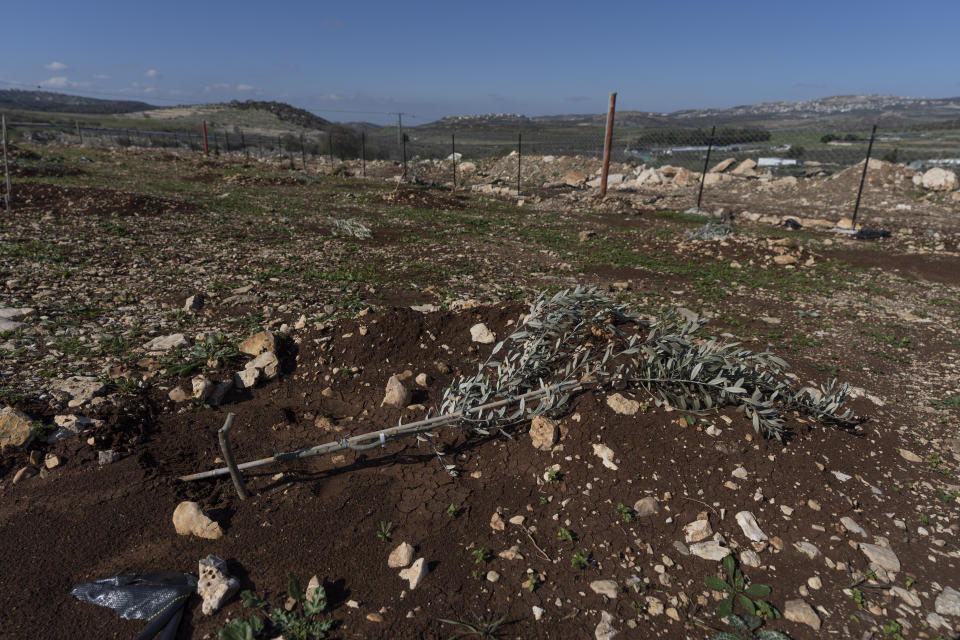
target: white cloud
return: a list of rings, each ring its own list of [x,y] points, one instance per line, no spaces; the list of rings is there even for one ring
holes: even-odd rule
[[[107,74],[96,74],[93,78],[100,80],[107,80],[111,79],[112,76],[111,76]]]
[[[53,89],[82,88],[88,88],[92,87],[92,83],[88,81],[71,81],[67,76],[55,76],[43,81],[39,83],[38,87]]]
[[[147,87],[143,89],[143,93],[146,94],[153,94],[157,92],[157,89],[153,87]]]
[[[67,88],[70,86],[70,82],[66,76],[58,76],[56,77],[52,77],[39,83],[39,86],[45,88]]]
[[[252,91],[257,89],[255,86],[246,84],[239,84],[236,86],[236,90],[241,91]]]
[[[158,78],[160,77],[160,73],[155,69],[150,69],[144,73],[144,76],[150,78]]]
[[[229,90],[233,88],[231,84],[227,83],[216,83],[203,88],[203,93],[213,93],[213,92]]]
[[[49,64],[43,66],[45,69],[53,71],[60,71],[68,69],[68,65],[58,61],[54,61]]]

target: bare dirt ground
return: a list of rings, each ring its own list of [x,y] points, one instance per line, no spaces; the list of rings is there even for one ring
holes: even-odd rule
[[[195,574],[198,560],[211,552],[227,560],[231,574],[275,607],[286,600],[287,573],[319,577],[326,589],[335,638],[445,638],[464,630],[439,619],[501,621],[495,638],[603,637],[603,611],[620,638],[708,638],[724,627],[714,612],[720,597],[703,580],[721,574],[720,562],[693,553],[698,531],[735,555],[749,581],[772,588],[766,599],[782,613],[764,625],[795,638],[956,638],[960,624],[960,528],[960,333],[960,206],[952,193],[926,191],[896,173],[867,183],[863,225],[891,230],[891,238],[863,242],[810,224],[790,231],[783,218],[840,220],[857,194],[846,173],[782,183],[757,177],[723,181],[708,189],[704,207],[734,213],[734,233],[712,240],[690,240],[707,218],[681,213],[695,203],[697,185],[664,184],[613,191],[603,202],[586,186],[542,186],[559,178],[544,163],[520,207],[514,198],[290,169],[251,161],[141,152],[39,147],[18,150],[14,209],[0,221],[0,307],[10,311],[0,343],[2,401],[29,416],[36,436],[24,446],[5,446],[0,461],[0,625],[10,637],[132,637],[145,626],[71,597],[72,585],[120,573],[168,569]],[[258,458],[420,419],[459,375],[472,375],[494,346],[471,341],[470,327],[481,321],[501,339],[515,329],[538,290],[553,292],[579,285],[595,285],[647,317],[677,306],[708,321],[701,333],[785,358],[800,384],[820,385],[835,377],[854,385],[848,407],[867,420],[856,430],[841,430],[788,411],[785,442],[763,438],[732,406],[696,416],[655,404],[643,390],[620,390],[641,405],[634,415],[617,414],[606,401],[615,391],[597,387],[577,393],[558,418],[560,437],[549,451],[534,449],[525,423],[507,437],[441,429],[437,440],[460,474],[450,477],[431,447],[400,440],[381,448],[271,465],[244,474],[253,497],[241,502],[227,478],[187,483],[177,477],[222,466],[216,434],[228,411],[238,415],[232,442],[239,461]],[[264,328],[278,336],[279,375],[247,389],[231,387],[219,405],[189,399],[194,376],[230,383],[249,359],[235,347]],[[228,619],[249,615],[237,597],[208,617],[192,599],[177,638],[214,638]],[[195,500],[225,531],[216,541],[176,534],[170,516],[182,500]],[[429,571],[413,590],[386,561],[400,542],[410,543]],[[412,396],[404,409],[381,405],[387,380],[408,370]],[[766,539],[752,541],[736,516],[750,512]],[[476,166],[473,184],[494,184],[497,166]],[[178,334],[177,346],[145,348],[148,341]],[[599,443],[613,451],[614,471],[594,451]],[[383,163],[367,172],[393,178],[398,167]],[[351,235],[343,220],[363,225],[372,235]],[[596,169],[561,158],[563,171]],[[199,294],[203,305],[185,311],[185,300]]]

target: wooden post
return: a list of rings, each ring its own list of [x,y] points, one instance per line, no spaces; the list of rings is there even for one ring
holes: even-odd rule
[[[301,154],[302,166],[302,170],[306,171],[305,148],[304,135],[301,130],[300,137]]]
[[[205,119],[202,123],[203,150],[205,155],[209,154],[208,153],[208,145],[206,127]]]
[[[76,132],[79,138],[81,147],[83,144],[83,138],[79,125],[79,123],[76,119],[75,122]]]
[[[366,178],[365,153],[365,131],[361,131],[361,149],[362,171],[362,176]]]
[[[605,140],[604,146],[600,196],[602,199],[606,195],[609,166],[611,151],[612,137],[617,92],[612,92],[609,96],[609,103],[606,123]]]
[[[2,144],[5,180],[5,188],[4,197],[5,207],[8,211],[11,207],[11,184],[9,172],[7,141],[7,133],[5,115],[0,115],[0,128],[2,128]]]
[[[328,129],[328,157],[332,169],[333,166],[333,153],[332,132]]]
[[[453,182],[452,191],[456,192],[456,175],[457,177],[456,166],[457,162],[455,146],[455,134],[451,134],[451,146],[452,152],[451,156],[453,163]]]

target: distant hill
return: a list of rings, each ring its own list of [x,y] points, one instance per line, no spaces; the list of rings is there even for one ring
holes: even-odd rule
[[[872,95],[842,95],[801,102],[773,102],[739,106],[723,109],[693,109],[670,112],[618,111],[615,120],[618,127],[654,128],[687,127],[703,128],[713,125],[730,125],[760,127],[775,129],[841,127],[862,128],[878,122],[888,126],[913,126],[930,125],[960,117],[960,97],[936,99]],[[522,126],[526,130],[529,126],[554,127],[560,126],[603,127],[606,114],[568,114],[528,117],[512,114],[483,114],[448,117],[421,126],[426,129],[479,130]]]
[[[158,107],[143,102],[135,101],[97,99],[52,92],[38,91],[29,91],[14,89],[0,90],[0,109],[15,109],[48,112],[57,112],[87,114],[110,114],[129,113],[154,109]]]

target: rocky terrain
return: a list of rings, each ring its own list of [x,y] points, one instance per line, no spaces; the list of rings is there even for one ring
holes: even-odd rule
[[[407,185],[397,163],[368,163],[366,180],[355,163],[318,163],[294,172],[285,163],[100,149],[22,147],[14,150],[14,209],[0,222],[0,395],[0,496],[1,567],[8,587],[0,593],[0,625],[13,637],[131,637],[146,626],[72,597],[74,585],[112,575],[167,570],[200,575],[202,596],[188,600],[177,638],[212,638],[259,610],[237,592],[248,589],[280,611],[300,611],[288,592],[289,572],[324,597],[325,634],[341,638],[449,637],[461,631],[503,638],[710,638],[726,628],[716,610],[728,595],[719,579],[751,596],[733,601],[736,614],[763,613],[763,628],[795,638],[956,638],[960,629],[960,370],[960,259],[956,176],[872,161],[857,222],[849,221],[863,165],[830,175],[777,176],[749,162],[721,163],[708,173],[702,210],[695,209],[700,177],[681,167],[616,166],[607,198],[598,198],[596,160],[571,156],[524,158],[522,196],[517,199],[515,156],[462,165],[452,192],[452,161],[411,163]],[[643,387],[601,380],[577,390],[557,412],[487,433],[441,426],[422,439],[384,439],[382,446],[269,464],[243,473],[248,499],[240,500],[228,476],[186,482],[182,476],[224,467],[216,432],[233,412],[232,451],[240,463],[425,419],[527,320],[538,293],[594,286],[643,320],[622,329],[650,341],[647,325],[675,313],[698,328],[690,345],[727,344],[780,357],[791,365],[783,384],[818,388],[835,378],[853,385],[844,406],[864,421],[842,428],[796,407],[782,409],[783,438],[767,438],[734,403],[693,413]],[[858,225],[892,232],[874,241],[854,238]],[[602,326],[586,341],[600,347],[617,334]]]

